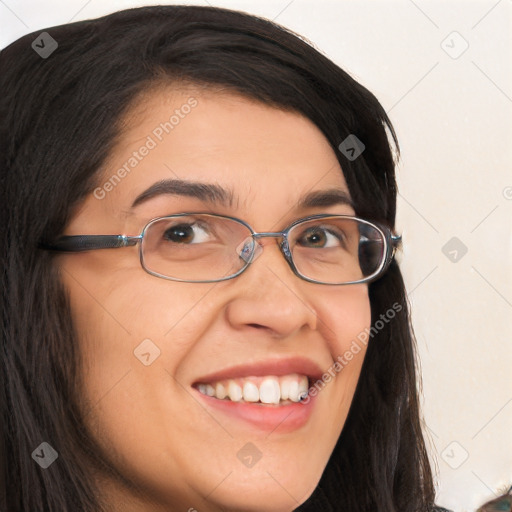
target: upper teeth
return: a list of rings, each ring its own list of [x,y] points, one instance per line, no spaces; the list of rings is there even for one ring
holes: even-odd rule
[[[197,389],[203,394],[221,399],[229,398],[232,401],[261,402],[267,404],[278,404],[282,400],[289,400],[294,402],[298,402],[306,397],[308,393],[308,377],[296,374],[292,374],[279,377],[274,376],[258,377],[251,377],[235,379],[231,379],[205,384],[198,384]]]

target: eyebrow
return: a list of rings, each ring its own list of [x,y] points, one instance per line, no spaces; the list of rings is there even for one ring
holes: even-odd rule
[[[132,204],[131,209],[155,197],[162,195],[174,195],[192,197],[204,202],[233,207],[234,194],[232,190],[224,188],[216,184],[189,181],[174,179],[169,179],[156,182],[138,196]],[[296,206],[298,209],[302,209],[316,207],[326,207],[338,205],[346,205],[354,207],[352,200],[347,192],[341,189],[335,188],[320,190],[310,192],[300,198]]]
[[[153,184],[136,198],[132,204],[131,209],[157,196],[164,195],[173,195],[193,197],[205,202],[220,204],[224,206],[232,206],[234,195],[232,191],[215,184],[188,181],[173,179],[168,180],[162,180]]]

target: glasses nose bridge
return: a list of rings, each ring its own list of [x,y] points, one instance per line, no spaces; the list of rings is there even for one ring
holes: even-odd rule
[[[288,237],[288,231],[283,231],[281,232],[260,232],[252,233],[252,237],[261,247],[265,246],[261,239],[266,238],[273,238],[282,239],[277,243],[283,252],[283,249],[287,257],[289,252]]]
[[[287,233],[285,232],[261,232],[257,233],[252,233],[252,237],[255,239],[264,238],[281,238],[285,239],[287,237]]]
[[[263,250],[264,245],[260,239],[267,238],[274,238],[281,239],[278,243],[279,248],[281,253],[282,253],[289,264],[291,263],[292,257],[290,250],[288,239],[288,230],[278,232],[266,232],[252,233],[252,237],[257,243],[260,247],[260,250],[258,252]]]

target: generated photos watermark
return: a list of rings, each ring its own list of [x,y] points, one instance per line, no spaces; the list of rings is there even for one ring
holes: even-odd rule
[[[378,320],[376,320],[372,326],[360,332],[352,342],[350,346],[342,355],[338,355],[335,362],[322,374],[321,378],[316,380],[309,388],[307,393],[301,398],[300,403],[305,404],[309,403],[310,399],[318,394],[327,384],[333,380],[342,369],[346,367],[353,358],[362,350],[363,346],[366,347],[370,339],[383,329],[404,307],[396,301],[386,312],[381,314]]]
[[[131,156],[100,186],[94,189],[93,195],[96,199],[101,200],[105,198],[125,177],[129,175],[132,170],[137,167],[144,158],[164,140],[165,136],[172,132],[181,122],[198,104],[198,99],[191,97],[178,108],[174,110],[173,114],[165,121],[156,126],[137,150],[133,151]]]

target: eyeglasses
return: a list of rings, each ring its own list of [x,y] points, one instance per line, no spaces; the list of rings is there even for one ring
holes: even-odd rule
[[[339,285],[362,283],[374,280],[383,274],[393,259],[396,247],[401,243],[401,237],[393,234],[390,229],[356,217],[343,215],[315,215],[297,220],[281,232],[255,232],[249,224],[237,218],[209,213],[181,213],[152,219],[138,236],[114,235],[86,235],[64,236],[49,244],[43,244],[42,248],[55,251],[74,252],[125,247],[139,244],[139,257],[143,269],[151,275],[175,281],[203,283],[223,281],[236,277],[246,270],[264,249],[258,239],[265,237],[279,238],[279,247],[291,269],[301,279],[318,284]]]

